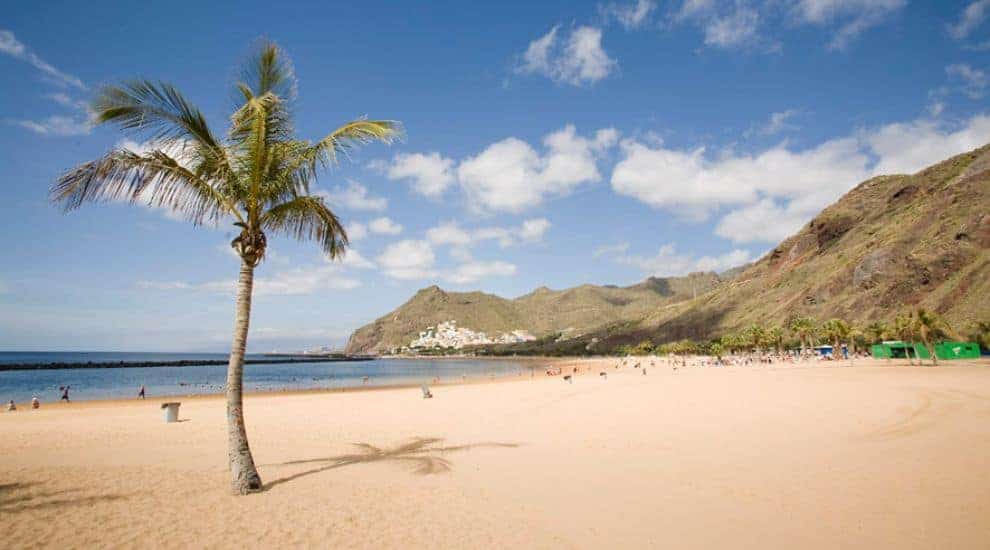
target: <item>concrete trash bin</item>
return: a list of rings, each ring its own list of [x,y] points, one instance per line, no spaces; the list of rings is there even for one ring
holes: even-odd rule
[[[161,408],[163,412],[163,419],[165,423],[173,423],[178,421],[178,415],[180,403],[178,402],[169,402],[167,403],[162,403]]]

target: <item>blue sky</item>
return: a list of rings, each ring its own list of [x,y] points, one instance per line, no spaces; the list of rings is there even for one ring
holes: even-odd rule
[[[400,144],[368,146],[318,181],[317,188],[346,220],[354,246],[343,262],[329,263],[312,244],[273,239],[270,258],[259,268],[250,349],[261,351],[343,343],[350,331],[398,306],[416,290],[433,283],[454,290],[480,289],[512,298],[543,284],[557,289],[584,283],[632,284],[648,276],[726,269],[759,256],[853,186],[870,175],[909,172],[990,141],[986,98],[990,65],[990,0],[947,2],[900,0],[635,1],[626,2],[315,3],[273,8],[271,3],[241,2],[236,8],[215,3],[16,3],[0,17],[0,175],[5,190],[0,216],[6,249],[0,268],[0,349],[223,351],[229,344],[237,261],[228,248],[231,226],[194,228],[146,205],[91,205],[66,216],[45,202],[48,188],[61,172],[117,146],[144,148],[111,128],[91,128],[85,105],[99,85],[141,75],[174,83],[221,129],[229,112],[236,69],[258,37],[274,39],[292,56],[299,81],[298,132],[313,140],[359,115],[402,120],[408,135]]]

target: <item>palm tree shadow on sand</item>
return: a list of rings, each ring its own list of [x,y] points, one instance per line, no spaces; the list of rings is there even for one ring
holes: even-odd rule
[[[98,503],[115,501],[127,498],[127,495],[113,494],[105,494],[89,495],[81,494],[83,489],[76,488],[47,491],[34,489],[45,485],[37,482],[32,482],[0,484],[0,515],[30,512],[45,510],[60,510],[70,506],[91,506]]]
[[[450,471],[452,467],[451,463],[444,455],[454,452],[465,451],[476,448],[490,447],[501,448],[517,448],[520,444],[514,443],[487,442],[443,447],[441,438],[414,438],[408,442],[389,448],[382,448],[366,443],[353,443],[359,449],[358,453],[321,458],[291,461],[270,465],[274,466],[287,466],[309,464],[321,464],[321,466],[271,481],[265,485],[264,490],[310,475],[345,466],[356,464],[393,461],[412,465],[414,474],[429,475]]]

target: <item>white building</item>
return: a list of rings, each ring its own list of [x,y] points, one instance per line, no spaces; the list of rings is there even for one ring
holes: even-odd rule
[[[414,349],[435,348],[459,349],[468,346],[491,344],[506,344],[523,342],[536,339],[525,330],[516,330],[490,338],[485,332],[477,332],[471,329],[457,327],[456,319],[439,323],[436,327],[430,327],[419,333],[419,337],[411,342],[409,347]]]

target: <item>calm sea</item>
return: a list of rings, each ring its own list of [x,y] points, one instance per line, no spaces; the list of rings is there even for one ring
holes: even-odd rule
[[[417,360],[389,359],[368,361],[245,365],[244,383],[246,391],[274,391],[290,389],[338,388],[427,383],[438,377],[443,381],[492,377],[518,376],[521,371],[529,372],[527,365],[509,360],[471,360],[467,359]],[[141,384],[145,385],[148,398],[222,392],[226,374],[226,365],[210,366],[110,368],[0,371],[0,405],[11,399],[23,404],[36,395],[44,402],[56,401],[60,398],[59,386],[71,386],[70,396],[74,400],[85,400],[135,397]],[[167,361],[190,359],[225,359],[225,354],[134,353],[119,352],[0,352],[0,363],[15,363]]]

